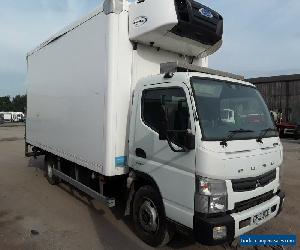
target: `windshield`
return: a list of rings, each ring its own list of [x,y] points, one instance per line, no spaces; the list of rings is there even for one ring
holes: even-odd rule
[[[275,128],[270,113],[263,99],[257,89],[253,87],[231,82],[222,81],[211,79],[206,79],[193,77],[191,80],[193,89],[199,118],[203,136],[203,140],[216,141],[226,140],[235,130],[240,132],[233,135],[232,140],[245,139],[251,139],[258,138],[262,134],[266,137],[272,137],[277,136],[277,132],[271,130]],[[263,132],[267,129],[266,133]],[[245,131],[245,133],[239,131]]]

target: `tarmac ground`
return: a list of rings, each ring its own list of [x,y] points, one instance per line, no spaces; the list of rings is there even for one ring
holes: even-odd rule
[[[68,185],[62,184],[55,186],[49,185],[43,174],[43,158],[29,159],[24,156],[24,126],[8,126],[0,125],[0,250],[33,250],[47,250],[70,249],[74,250],[105,249],[152,249],[138,239],[132,231],[131,221],[120,214],[117,209],[110,209],[102,204],[91,200]],[[293,234],[300,235],[300,145],[300,141],[283,139],[284,149],[283,182],[282,187],[286,194],[286,202],[282,213],[277,217],[254,230],[251,234]],[[250,248],[241,248],[238,244],[209,247],[198,244],[190,237],[176,234],[174,239],[165,249],[208,249],[212,250],[227,249],[281,249],[268,247]],[[300,249],[299,240],[297,248]]]

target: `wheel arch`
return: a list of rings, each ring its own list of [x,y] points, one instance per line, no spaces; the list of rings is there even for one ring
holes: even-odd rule
[[[127,203],[125,213],[125,215],[129,215],[132,214],[133,202],[135,195],[136,192],[143,186],[149,185],[150,186],[154,188],[159,194],[163,202],[163,197],[159,188],[159,187],[153,177],[146,173],[134,170],[132,170],[129,175],[127,183],[128,193]],[[165,212],[164,202],[163,204],[164,212]]]

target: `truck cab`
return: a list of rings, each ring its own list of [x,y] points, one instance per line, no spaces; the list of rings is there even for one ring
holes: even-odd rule
[[[219,244],[227,241],[231,241],[236,237],[251,230],[276,216],[281,210],[284,196],[280,189],[279,177],[282,160],[282,146],[268,110],[261,96],[255,86],[242,80],[238,77],[222,72],[209,70],[199,67],[197,72],[181,72],[169,71],[159,75],[145,78],[140,81],[135,89],[132,107],[129,147],[129,165],[134,171],[145,174],[151,178],[162,198],[165,216],[170,221],[175,221],[181,225],[192,230],[199,242],[209,245]],[[146,198],[138,209],[140,224],[142,229],[147,232],[155,231],[159,225],[156,221],[159,215],[155,213],[159,210]],[[235,114],[235,123],[222,120],[223,110],[232,110]],[[253,113],[260,114],[260,120],[252,123],[248,119]]]

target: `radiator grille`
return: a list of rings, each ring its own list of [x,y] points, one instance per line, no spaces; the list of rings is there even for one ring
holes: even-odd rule
[[[232,187],[234,192],[242,192],[255,190],[258,187],[263,187],[267,185],[276,179],[276,169],[257,177],[241,179],[237,180],[232,180]]]

